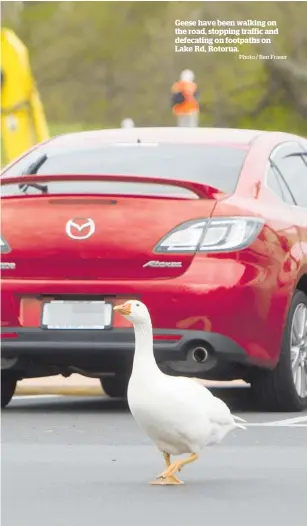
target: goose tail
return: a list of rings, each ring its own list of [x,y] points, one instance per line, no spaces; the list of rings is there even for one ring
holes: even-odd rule
[[[247,429],[247,427],[241,424],[237,423],[235,423],[235,427],[238,428],[239,428],[246,431]]]
[[[235,415],[233,415],[234,420],[238,420],[238,421],[246,423],[247,421],[242,418]]]
[[[235,415],[232,415],[234,420],[234,424],[235,428],[239,428],[246,431],[247,429],[247,427],[239,422],[248,423],[244,419]]]

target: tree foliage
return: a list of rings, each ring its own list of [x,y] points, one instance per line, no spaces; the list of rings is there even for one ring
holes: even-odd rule
[[[34,2],[3,2],[3,24],[13,29],[29,48],[32,66],[49,120],[68,123],[81,122],[88,125],[117,127],[124,116],[132,117],[138,125],[170,125],[174,122],[170,107],[169,89],[183,68],[194,69],[201,92],[201,125],[278,129],[307,134],[307,59],[306,2],[125,2]],[[175,19],[230,20],[245,19],[276,20],[280,32],[269,47],[246,45],[243,53],[288,55],[288,60],[238,60],[236,53],[174,53],[174,23]]]

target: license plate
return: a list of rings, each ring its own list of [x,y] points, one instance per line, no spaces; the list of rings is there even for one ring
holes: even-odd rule
[[[50,329],[62,329],[85,330],[104,329],[111,325],[112,313],[112,305],[103,301],[65,301],[55,300],[44,304],[43,308],[42,323],[42,327]]]

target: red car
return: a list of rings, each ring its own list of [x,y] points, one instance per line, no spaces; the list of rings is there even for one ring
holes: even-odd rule
[[[2,171],[2,263],[2,407],[9,403],[19,379],[77,372],[100,378],[105,392],[111,396],[125,396],[133,358],[134,334],[132,326],[112,309],[112,305],[137,297],[149,307],[153,322],[155,354],[162,370],[170,374],[222,380],[243,378],[249,383],[259,402],[268,410],[298,411],[307,407],[307,139],[284,133],[231,129],[133,128],[76,133],[57,137],[37,146]]]

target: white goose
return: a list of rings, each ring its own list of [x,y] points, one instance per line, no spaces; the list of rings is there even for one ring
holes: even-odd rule
[[[131,300],[113,308],[118,311],[128,320],[133,323],[135,332],[135,352],[133,364],[133,368],[128,387],[128,402],[131,412],[139,426],[144,430],[153,441],[164,456],[166,467],[164,472],[160,474],[152,484],[166,485],[183,484],[176,475],[185,465],[196,460],[204,446],[220,443],[227,433],[236,428],[246,429],[243,425],[235,422],[235,418],[244,422],[244,420],[233,416],[225,403],[212,395],[210,391],[190,378],[169,376],[161,372],[155,360],[153,349],[153,336],[151,319],[147,307],[139,301]],[[170,455],[189,454],[188,458],[171,463]]]

